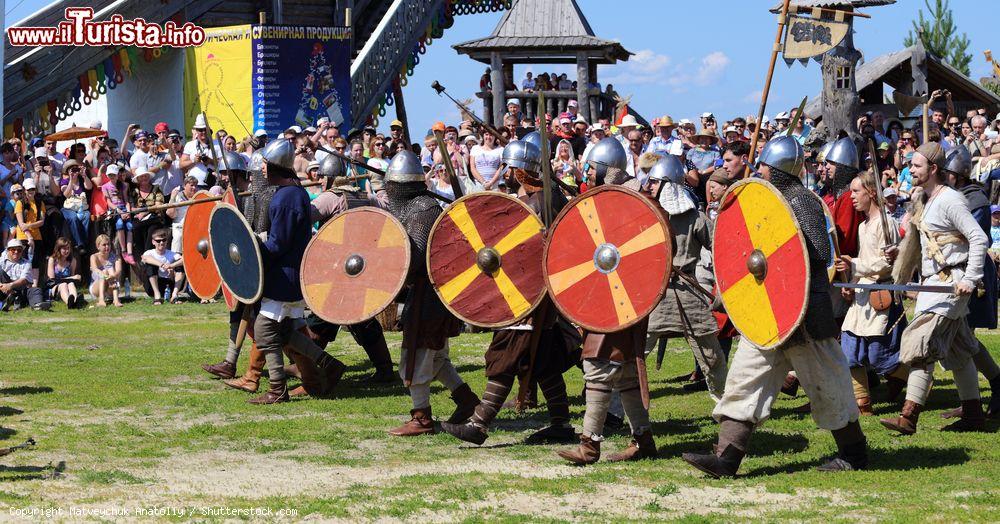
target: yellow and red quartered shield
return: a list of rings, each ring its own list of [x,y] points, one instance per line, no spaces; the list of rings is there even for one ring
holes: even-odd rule
[[[501,193],[484,192],[465,196],[457,200],[436,220],[428,239],[427,268],[432,285],[446,307],[461,320],[480,327],[497,328],[511,325],[527,317],[543,298],[546,291],[542,274],[543,224],[528,206],[516,198]]]
[[[713,258],[716,281],[726,311],[739,332],[756,346],[765,349],[773,349],[786,340],[800,324],[806,308],[809,282],[809,262],[804,239],[791,209],[783,197],[771,184],[759,179],[746,179],[732,186],[726,194],[715,225]]]
[[[216,204],[215,200],[187,206],[183,226],[182,249],[184,270],[192,291],[201,299],[212,299],[219,290],[221,283],[219,271],[214,261],[209,236],[209,217]],[[194,200],[202,200],[212,197],[207,191],[199,191],[193,196]]]
[[[349,210],[331,219],[320,229],[307,246],[300,268],[301,288],[305,301],[312,312],[324,320],[338,325],[352,325],[368,320],[383,311],[397,296],[405,283],[410,263],[410,240],[400,222],[387,212],[373,207],[362,207]]]
[[[633,191],[617,186],[601,186],[581,195],[564,207],[555,221],[544,253],[544,267],[547,289],[556,306],[568,319],[590,332],[609,333],[622,330],[644,319],[660,301],[669,281],[672,264],[672,234],[664,214],[647,198]]]

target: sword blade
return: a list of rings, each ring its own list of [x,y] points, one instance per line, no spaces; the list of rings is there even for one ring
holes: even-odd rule
[[[842,283],[838,282],[833,284],[836,288],[849,288],[859,290],[883,290],[908,292],[906,291],[921,292],[942,293],[955,294],[955,289],[951,286],[937,285],[901,284],[872,284],[850,283]]]

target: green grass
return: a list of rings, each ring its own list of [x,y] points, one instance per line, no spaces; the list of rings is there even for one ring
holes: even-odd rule
[[[729,522],[734,520],[809,521],[992,521],[1000,507],[1000,443],[994,422],[987,433],[955,434],[941,432],[940,412],[958,404],[951,376],[941,371],[916,436],[891,436],[871,417],[861,421],[872,448],[871,470],[826,476],[811,469],[836,450],[829,432],[818,430],[810,418],[790,412],[806,399],[781,397],[774,406],[774,418],[757,431],[738,479],[708,480],[678,459],[681,452],[710,450],[717,426],[708,416],[713,406],[706,393],[686,393],[668,379],[689,370],[693,359],[682,341],[673,341],[662,371],[651,370],[652,417],[661,459],[631,464],[600,464],[587,468],[568,467],[553,452],[557,446],[526,446],[520,443],[529,432],[547,421],[544,408],[520,415],[504,410],[483,450],[441,434],[413,439],[391,439],[385,431],[405,420],[410,404],[403,387],[367,388],[356,381],[368,371],[363,353],[345,332],[328,348],[350,366],[336,400],[301,400],[268,407],[249,406],[247,395],[227,389],[201,371],[200,365],[223,357],[228,330],[222,305],[152,306],[142,300],[119,309],[0,314],[0,446],[14,445],[34,436],[37,447],[0,459],[0,511],[28,508],[261,508],[293,511],[289,518],[371,520],[383,518],[494,522],[642,521]],[[490,334],[467,334],[452,342],[452,360],[477,392],[483,389],[482,358]],[[583,414],[580,372],[574,369],[566,374],[576,425]],[[446,391],[435,386],[432,401],[436,418],[447,418],[454,406]],[[161,520],[226,520],[217,514],[154,515]],[[612,435],[604,447],[607,454],[628,445],[628,435]],[[993,353],[1000,354],[1000,334],[980,334]],[[879,417],[898,412],[898,405],[875,403]],[[398,358],[399,334],[387,334],[393,357]],[[274,512],[266,520],[283,519]]]

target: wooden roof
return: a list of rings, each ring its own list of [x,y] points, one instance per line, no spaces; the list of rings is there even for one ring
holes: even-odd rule
[[[832,9],[835,8],[856,8],[875,7],[889,5],[896,3],[896,0],[792,0],[790,7],[805,7],[809,8],[816,7]],[[770,10],[774,13],[780,13],[783,3],[779,2],[776,6]]]
[[[457,44],[453,47],[461,54],[467,54],[474,59],[489,63],[489,52],[499,51],[507,57],[511,57],[520,62],[533,62],[554,63],[575,61],[577,51],[585,51],[597,63],[613,63],[619,60],[627,60],[631,54],[615,41],[603,39],[596,36],[575,0],[515,0],[513,6],[506,12],[490,36]]]

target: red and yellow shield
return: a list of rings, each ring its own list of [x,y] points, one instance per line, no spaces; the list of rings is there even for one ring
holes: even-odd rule
[[[672,234],[664,214],[647,198],[633,191],[617,186],[602,186],[581,195],[564,207],[555,221],[550,238],[545,248],[544,267],[547,289],[556,306],[569,320],[592,332],[608,333],[622,330],[644,319],[660,301],[668,283],[672,264]]]
[[[404,285],[410,262],[410,241],[401,223],[387,212],[373,207],[363,207],[347,211],[329,220],[317,233],[307,247],[300,267],[301,287],[304,298],[311,311],[324,320],[338,325],[351,325],[370,319],[385,309],[396,297]]]
[[[543,224],[528,206],[513,196],[492,192],[470,194],[457,200],[435,222],[428,240],[427,259],[428,274],[435,290],[446,307],[460,319],[473,325],[489,328],[503,327],[516,323],[529,315],[545,295],[545,286],[542,274]]]
[[[760,179],[746,179],[732,186],[725,196],[715,226],[713,259],[716,281],[725,308],[737,330],[758,348],[771,349],[783,343],[799,325],[805,312],[809,282],[809,262],[804,239],[790,206],[772,185]]]
[[[187,206],[183,226],[182,249],[184,270],[192,291],[201,299],[212,299],[219,290],[221,283],[221,278],[217,267],[213,259],[211,244],[209,240],[209,217],[216,204],[215,200]],[[199,191],[193,196],[194,200],[204,200],[210,198],[211,194],[206,191]]]

